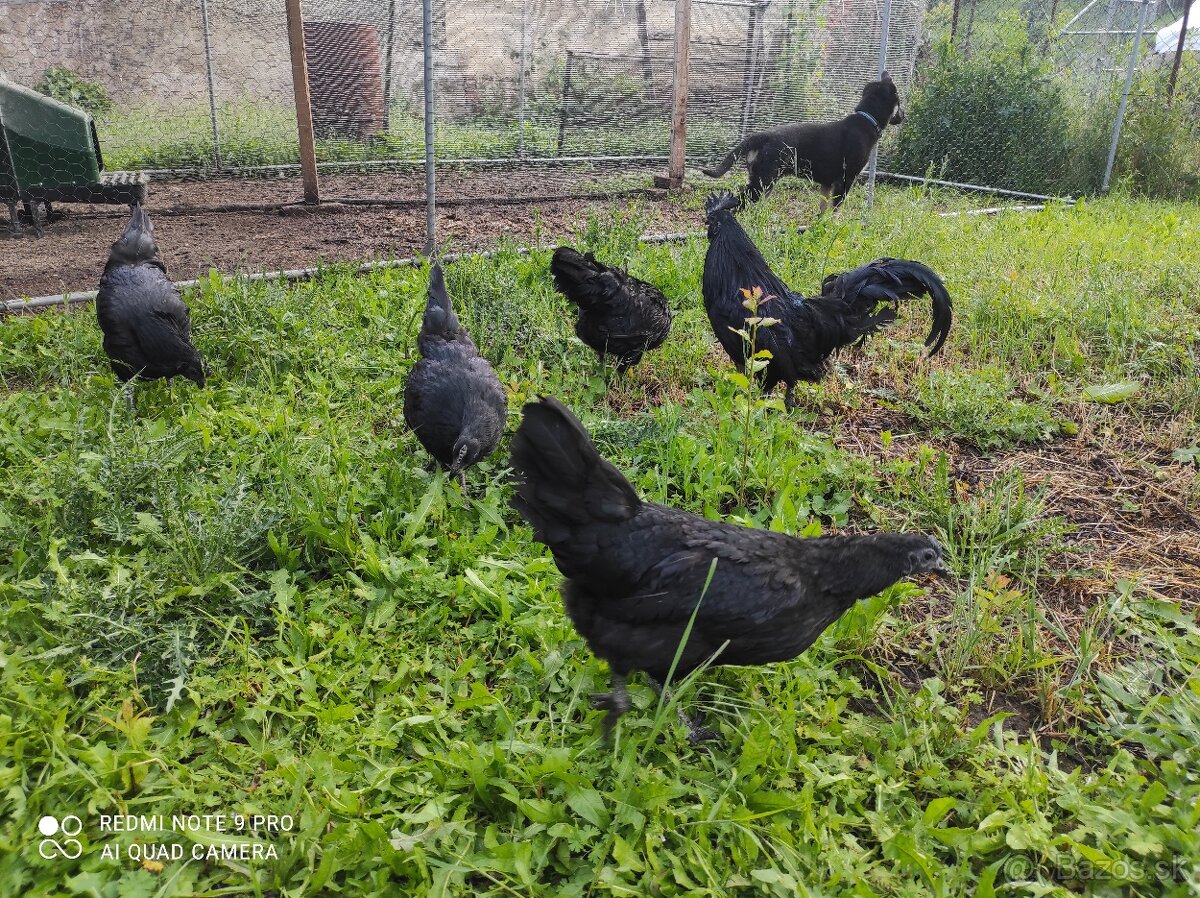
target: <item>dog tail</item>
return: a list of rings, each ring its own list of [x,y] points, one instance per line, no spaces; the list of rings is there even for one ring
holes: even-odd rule
[[[706,175],[712,178],[717,178],[722,176],[729,172],[737,160],[740,144],[731,151],[716,165],[709,168],[701,168],[701,171]]]
[[[715,178],[725,175],[733,166],[737,160],[762,147],[769,135],[765,133],[755,133],[747,136],[740,142],[714,167],[700,169],[707,176]]]

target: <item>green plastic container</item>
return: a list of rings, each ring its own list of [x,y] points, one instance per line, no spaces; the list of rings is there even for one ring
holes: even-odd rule
[[[102,164],[94,124],[88,113],[11,82],[0,79],[0,137],[7,145],[7,152],[0,150],[0,165],[9,170],[0,172],[0,187],[22,193],[31,189],[93,184],[99,181]]]

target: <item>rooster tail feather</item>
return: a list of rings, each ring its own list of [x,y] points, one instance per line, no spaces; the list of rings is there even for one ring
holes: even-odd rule
[[[925,296],[930,297],[932,305],[932,326],[924,344],[932,357],[942,349],[948,336],[952,321],[952,301],[940,277],[925,264],[909,260],[883,258],[832,279],[826,279],[822,289],[822,297],[835,297],[849,305],[857,319],[855,332],[864,336],[893,321],[896,316],[894,307],[901,300]],[[892,309],[879,309],[881,304],[891,305]]]
[[[515,487],[512,505],[534,529],[538,539],[551,546],[565,542],[576,527],[598,521],[618,522],[633,517],[642,503],[627,479],[610,463],[601,457],[583,425],[563,404],[552,396],[524,405],[521,423],[512,441],[511,462]]]

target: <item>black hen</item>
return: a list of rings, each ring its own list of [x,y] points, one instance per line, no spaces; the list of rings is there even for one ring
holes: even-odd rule
[[[103,347],[118,378],[124,383],[136,376],[146,379],[169,378],[181,375],[204,387],[205,376],[201,357],[190,339],[191,326],[189,309],[168,277],[166,267],[159,256],[150,219],[138,203],[122,236],[113,246],[101,279],[96,301],[96,314],[103,336]]]
[[[757,315],[778,320],[775,324],[757,329],[755,351],[768,350],[772,355],[761,374],[764,389],[771,390],[779,381],[785,383],[785,406],[794,406],[794,387],[797,380],[818,381],[826,374],[828,358],[837,350],[862,339],[895,320],[899,300],[928,295],[932,301],[932,328],[925,342],[931,356],[940,351],[948,335],[952,318],[952,301],[938,275],[920,262],[883,258],[840,275],[826,277],[820,296],[807,298],[795,294],[774,273],[733,214],[738,202],[731,193],[710,195],[706,203],[709,242],[702,283],[705,307],[717,338],[734,363],[745,370],[747,343],[733,329],[747,330],[747,320],[753,313],[746,308],[743,289],[762,291]]]
[[[404,418],[424,447],[453,476],[458,474],[465,489],[465,470],[491,454],[499,444],[506,417],[506,399],[504,391],[492,366],[484,359],[454,312],[445,285],[440,265],[434,263],[418,344],[422,357],[410,370],[404,393]]]
[[[532,526],[537,539],[549,547],[566,581],[561,588],[567,613],[594,653],[608,662],[612,671],[612,692],[593,697],[597,706],[608,709],[607,728],[630,706],[624,679],[632,670],[644,670],[655,682],[664,682],[697,602],[695,622],[675,673],[681,678],[713,656],[717,665],[755,665],[795,658],[855,602],[878,593],[908,574],[944,571],[941,546],[929,535],[892,533],[800,539],[784,534],[710,521],[693,514],[641,500],[630,484],[613,465],[601,458],[581,423],[556,399],[527,403],[511,447],[516,491],[512,504]],[[694,739],[706,735],[684,718]],[[706,594],[705,585],[713,559],[718,561]]]
[[[599,355],[602,366],[607,354],[618,358],[617,373],[622,374],[638,363],[645,352],[660,347],[668,335],[672,320],[672,313],[665,297],[654,285],[630,276],[626,271],[597,262],[592,253],[582,254],[568,247],[560,247],[554,251],[550,267],[558,290],[580,309],[574,330],[578,337]]]

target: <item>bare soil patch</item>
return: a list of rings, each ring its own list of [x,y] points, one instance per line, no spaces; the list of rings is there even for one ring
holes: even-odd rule
[[[1050,654],[1065,660],[1075,656],[1082,631],[1095,623],[1099,607],[1119,592],[1121,580],[1136,584],[1138,593],[1178,603],[1195,616],[1200,616],[1200,507],[1193,467],[1172,459],[1170,447],[1179,421],[1149,421],[1121,407],[1087,407],[1070,416],[1081,422],[1079,436],[983,454],[967,444],[931,436],[901,408],[886,398],[906,392],[897,375],[880,372],[847,354],[841,376],[828,378],[806,404],[829,420],[835,442],[846,451],[881,462],[915,458],[923,445],[947,453],[950,476],[966,497],[1007,471],[1021,470],[1030,489],[1045,487],[1045,514],[1059,517],[1069,526],[1036,586],[1038,607],[1046,622],[1040,629]],[[977,683],[973,687],[982,700],[970,708],[967,722],[972,725],[999,711],[1009,713],[1006,727],[1030,733],[1047,743],[1073,744],[1069,709],[1062,707],[1055,686],[1030,682],[1013,682],[1000,690]],[[916,644],[873,649],[868,656],[891,673],[895,685],[915,692],[935,671],[921,659],[927,647]],[[930,581],[928,601],[893,609],[913,626],[918,644],[926,623],[954,615],[953,584]],[[1104,628],[1100,666],[1138,652]],[[1062,684],[1077,673],[1069,662],[1056,675]],[[1076,746],[1081,760],[1089,753],[1083,746]]]
[[[229,274],[309,267],[322,262],[360,262],[409,256],[420,251],[425,243],[424,175],[421,171],[329,175],[322,178],[322,197],[328,203],[313,211],[297,207],[303,192],[299,177],[152,182],[147,203],[165,262],[174,280],[193,279],[213,269]],[[649,172],[636,181],[625,171],[617,182],[610,173],[519,170],[462,172],[453,170],[440,173],[438,230],[442,250],[485,249],[504,237],[524,242],[567,236],[587,219],[588,211],[625,209],[637,196],[658,198],[647,205],[650,232],[701,229],[700,215],[682,209],[663,192],[635,188],[650,183]],[[64,216],[47,224],[44,237],[35,238],[30,227],[23,238],[8,237],[6,223],[0,223],[0,300],[96,289],[110,246],[122,230],[129,211],[121,206],[68,205],[55,207]]]

